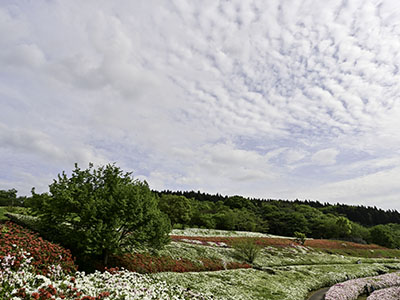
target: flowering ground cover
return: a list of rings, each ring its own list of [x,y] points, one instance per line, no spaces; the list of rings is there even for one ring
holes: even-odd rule
[[[293,246],[295,243],[293,239],[285,238],[256,237],[241,236],[239,237],[224,237],[202,236],[191,236],[189,240],[187,236],[182,236],[172,235],[171,239],[175,241],[179,241],[196,243],[195,241],[201,242],[204,245],[208,245],[210,242],[215,243],[222,243],[229,246],[238,241],[245,240],[251,240],[258,244],[262,246],[266,246],[285,247]],[[329,240],[309,239],[305,241],[305,246],[321,249],[387,249],[378,245],[370,244],[360,244],[348,242]]]
[[[28,253],[32,259],[32,264],[35,273],[46,275],[49,271],[49,267],[53,265],[59,265],[67,273],[71,273],[77,271],[77,266],[75,265],[70,251],[56,244],[48,242],[32,231],[14,223],[8,221],[0,224],[0,259],[7,257],[13,257],[16,259],[14,267],[17,268],[22,257],[20,257],[22,248]]]
[[[336,284],[329,289],[325,296],[325,300],[352,300],[357,299],[360,295],[365,294],[369,294],[371,291],[383,289],[396,286],[400,286],[400,273],[396,272],[373,277],[361,278],[346,281],[346,282]],[[387,298],[378,298],[383,300]]]
[[[219,230],[215,229],[190,228],[186,228],[184,229],[173,229],[171,233],[171,235],[180,236],[189,236],[187,237],[202,236],[231,237],[238,237],[242,236],[249,237],[279,237],[277,236],[273,236],[273,235],[256,232],[240,231]]]
[[[189,299],[200,299],[207,300],[216,298],[199,293],[193,292],[175,285],[169,285],[162,281],[152,278],[148,276],[124,270],[120,271],[116,269],[103,272],[104,273],[97,272],[90,274],[86,274],[83,272],[77,272],[73,274],[66,274],[59,265],[52,265],[46,275],[35,274],[34,258],[28,253],[22,250],[15,256],[8,255],[0,259],[2,268],[0,271],[0,299],[26,300],[39,299],[37,300],[54,299],[80,300],[149,299],[163,299],[167,300],[172,299],[180,300]]]
[[[304,245],[305,247],[320,251],[326,252],[329,254],[334,254],[370,258],[377,258],[384,257],[391,258],[400,257],[400,250],[396,249],[390,249],[372,244],[360,244],[349,242],[330,240],[308,239]],[[257,237],[235,236],[194,236],[192,237],[171,235],[171,239],[177,242],[181,242],[211,246],[231,247],[234,243],[247,240],[252,241],[262,247],[272,247],[285,248],[289,247],[293,248],[299,245],[292,239],[284,238]]]
[[[189,272],[212,271],[243,268],[252,268],[249,264],[237,262],[227,262],[217,258],[207,258],[201,257],[196,260],[192,260],[185,258],[174,258],[165,255],[157,256],[146,254],[137,253],[135,254],[126,254],[122,256],[113,258],[113,263],[118,266],[126,268],[128,270],[140,273],[173,272]]]
[[[306,300],[309,292],[324,286],[329,286],[347,279],[361,277],[377,275],[380,272],[388,272],[387,268],[380,264],[355,264],[351,265],[326,265],[273,267],[266,271],[250,269],[242,269],[212,272],[188,273],[156,273],[151,275],[152,277],[166,281],[170,283],[177,282],[184,287],[210,294],[223,299],[230,299],[247,300],[252,299],[259,300],[263,299],[274,300]]]
[[[369,300],[396,300],[400,299],[400,287],[390,287],[392,288],[387,288],[376,291],[375,291],[366,299]]]
[[[275,237],[234,235],[214,237],[202,236],[172,236],[173,241],[162,250],[154,255],[131,248],[131,253],[118,258],[122,260],[115,265],[124,265],[129,269],[152,274],[142,275],[124,270],[118,273],[107,272],[90,274],[77,273],[74,280],[80,285],[71,285],[72,276],[44,281],[49,276],[38,277],[33,271],[25,272],[35,282],[43,286],[29,285],[29,289],[19,291],[22,298],[24,293],[40,299],[55,293],[71,299],[86,300],[97,299],[124,299],[117,294],[126,287],[120,287],[118,282],[129,286],[129,282],[138,282],[132,288],[131,296],[126,296],[126,299],[210,299],[208,295],[213,295],[213,299],[236,299],[305,300],[310,291],[339,282],[359,277],[372,276],[382,272],[389,272],[389,267],[400,269],[400,260],[381,258],[355,257],[345,253],[341,254],[326,251],[325,247],[335,246],[341,251],[355,250],[373,253],[386,249],[367,248],[363,245],[353,247],[353,243],[328,241],[320,243],[318,248],[310,247],[307,239],[306,246],[295,244],[293,240]],[[260,244],[263,247],[255,261],[255,269],[248,269],[235,255],[232,245],[239,240],[245,241],[249,239]],[[148,297],[134,291],[144,283],[144,290],[153,291]],[[108,284],[107,288],[95,289],[92,285],[100,286],[103,281]],[[177,281],[182,287],[173,287]],[[242,268],[229,270],[230,266]],[[56,271],[54,266],[48,275]],[[175,271],[171,272],[152,273],[159,271]],[[34,217],[27,220],[34,223]],[[206,271],[218,269],[222,271]],[[13,275],[19,273],[12,270]],[[82,289],[72,290],[78,287]],[[164,294],[159,293],[162,289]],[[31,300],[36,298],[25,298]]]

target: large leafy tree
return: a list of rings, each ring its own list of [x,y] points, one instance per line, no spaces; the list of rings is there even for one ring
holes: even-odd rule
[[[147,246],[159,249],[169,241],[170,224],[168,218],[158,208],[158,202],[156,197],[151,191],[146,183],[133,178],[130,173],[125,173],[118,167],[113,164],[109,164],[95,169],[91,163],[86,170],[80,169],[77,164],[70,177],[64,172],[49,186],[50,194],[40,195],[33,193],[32,202],[34,209],[40,218],[42,227],[47,233],[56,237],[79,253],[89,256],[102,256],[105,266],[108,261],[109,255],[137,246]]]
[[[174,195],[170,194],[163,194],[160,199],[159,203],[159,207],[162,211],[168,215],[172,224],[173,225],[177,224],[188,225],[192,217],[193,213],[193,209],[191,204],[191,200],[183,196]]]

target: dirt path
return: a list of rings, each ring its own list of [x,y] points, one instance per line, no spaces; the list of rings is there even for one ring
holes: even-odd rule
[[[325,288],[323,288],[314,292],[308,299],[309,300],[323,300],[326,292],[329,290],[329,287]]]

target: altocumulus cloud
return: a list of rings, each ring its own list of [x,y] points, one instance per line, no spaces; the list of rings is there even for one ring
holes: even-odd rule
[[[400,11],[395,0],[313,1],[238,1],[160,1],[5,1],[0,3],[0,188],[16,188],[24,195],[33,185],[44,190],[59,171],[72,169],[74,161],[82,164],[116,162],[124,169],[149,182],[154,189],[190,189],[268,198],[298,198],[371,205],[399,209],[400,149],[400,105],[398,98],[400,91]]]

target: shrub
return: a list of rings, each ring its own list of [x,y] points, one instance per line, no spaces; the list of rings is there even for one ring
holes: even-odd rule
[[[306,240],[306,235],[304,233],[298,232],[296,231],[295,233],[294,231],[295,241],[298,243],[302,245],[304,245],[304,244]]]
[[[257,245],[255,240],[251,239],[237,239],[232,245],[235,250],[235,254],[240,258],[247,262],[252,264],[260,253],[261,248],[258,244]]]

